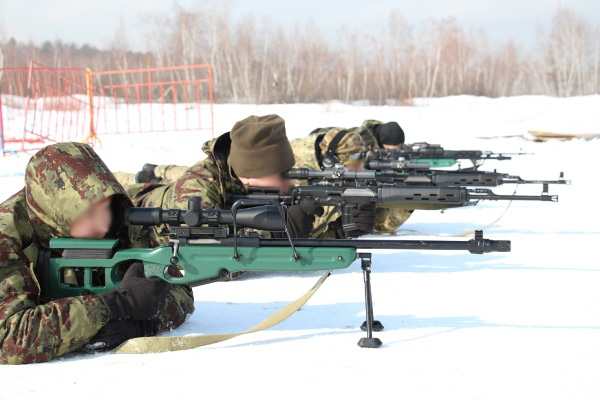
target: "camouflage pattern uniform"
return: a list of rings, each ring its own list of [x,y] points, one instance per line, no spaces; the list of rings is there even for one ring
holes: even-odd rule
[[[308,137],[292,140],[290,143],[294,153],[296,163],[294,168],[307,168],[315,170],[321,170],[322,166],[320,160],[322,155],[328,148],[331,141],[343,128],[323,128],[313,131]],[[347,155],[350,153],[359,153],[367,151],[364,143],[358,133],[349,131],[341,140],[335,150],[335,153],[341,164],[345,167],[350,167],[354,165],[364,163],[365,159],[354,160]],[[324,213],[322,217],[316,217],[313,231],[309,237],[316,238],[334,237],[335,233],[333,224],[337,219],[341,217],[341,212],[334,207],[324,207]],[[306,185],[307,181],[296,181],[295,185]]]
[[[120,184],[125,188],[129,186],[137,184],[136,183],[135,178],[135,174],[131,173],[118,171],[113,173],[119,184]]]
[[[401,225],[405,223],[407,219],[411,216],[414,210],[403,209],[395,208],[377,208],[377,212],[375,230],[382,233],[394,233]]]
[[[357,130],[365,143],[370,150],[376,150],[379,146],[377,140],[374,135],[374,128],[379,125],[381,125],[384,123],[382,121],[374,120],[365,120],[360,127],[352,128]]]
[[[167,184],[172,182],[182,177],[189,168],[189,166],[167,165],[157,165],[154,171],[154,175],[158,178],[161,178],[159,183],[163,184]],[[129,173],[125,172],[115,172],[114,174],[120,184],[124,187],[131,186],[137,184],[135,178],[136,174]]]
[[[158,165],[153,172],[155,176],[161,179],[160,183],[166,184],[174,181],[180,178],[186,173],[190,166],[166,165]]]
[[[357,127],[347,128],[348,132],[357,132],[361,137],[364,143],[369,150],[374,150],[378,147],[378,143],[373,133],[374,128],[378,125],[384,124],[383,122],[376,120],[365,120],[362,125]],[[325,133],[333,129],[341,130],[343,128],[326,127],[328,128],[319,128],[314,130],[311,134],[318,133]]]
[[[25,187],[0,205],[0,364],[20,364],[46,361],[82,347],[109,321],[109,312],[99,298],[94,295],[71,297],[39,304],[40,289],[34,270],[39,248],[48,248],[50,239],[56,237],[69,237],[69,227],[91,205],[112,196],[113,214],[113,224],[107,237],[120,237],[137,247],[156,246],[157,240],[141,227],[129,233],[123,223],[122,214],[125,208],[131,206],[131,202],[108,168],[89,146],[76,143],[60,143],[43,149],[32,157],[27,167],[25,178]],[[183,285],[170,285],[167,299],[156,326],[159,331],[179,326],[194,307],[191,289]]]

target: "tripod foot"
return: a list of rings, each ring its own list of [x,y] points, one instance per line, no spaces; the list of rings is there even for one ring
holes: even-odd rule
[[[382,345],[382,341],[380,339],[376,338],[375,338],[364,337],[359,340],[358,345],[359,347],[364,348],[378,348]]]

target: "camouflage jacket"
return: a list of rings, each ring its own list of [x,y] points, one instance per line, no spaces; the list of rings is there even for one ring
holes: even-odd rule
[[[377,120],[365,120],[360,127],[352,128],[357,130],[361,136],[361,137],[367,146],[370,150],[374,150],[379,147],[379,145],[373,133],[375,127],[384,123]]]
[[[357,127],[347,128],[348,132],[357,131],[370,151],[378,148],[378,144],[373,132],[374,128],[378,125],[384,124],[383,122],[376,120],[365,120],[362,125]],[[327,127],[325,128],[319,128],[314,130],[311,134],[325,134],[330,130],[335,128],[331,127]]]
[[[319,142],[329,130],[327,127],[313,132],[308,136],[290,141],[291,146],[295,157],[295,163],[294,168],[307,168],[315,170],[321,170],[320,157],[321,151],[319,147]]]
[[[108,168],[89,146],[75,143],[62,143],[46,147],[31,158],[26,169],[25,187],[0,205],[0,363],[18,364],[46,361],[77,349],[87,343],[109,320],[108,311],[98,297],[94,295],[71,297],[39,304],[40,290],[34,270],[38,249],[48,247],[50,239],[56,237],[69,237],[69,227],[90,205],[112,196],[113,224],[107,237],[119,237],[137,246],[150,246],[158,244],[149,232],[140,229],[130,232],[124,227],[122,215],[125,208],[131,206],[131,202]],[[188,288],[173,288],[169,296],[170,302],[159,317],[159,328],[166,329],[182,323],[186,313],[193,311],[193,299]]]
[[[228,209],[226,198],[227,193],[241,194],[247,193],[248,189],[233,173],[227,161],[229,156],[231,140],[228,132],[217,138],[204,144],[202,150],[207,154],[207,158],[193,165],[178,179],[168,184],[135,185],[128,188],[128,192],[134,195],[133,199],[135,206],[188,209],[188,198],[192,196],[202,196],[204,209]],[[169,231],[164,227],[159,227],[157,234],[166,240],[165,234]]]
[[[157,165],[154,172],[156,177],[160,179],[160,184],[168,184],[182,177],[190,166],[166,165]],[[126,188],[138,185],[135,179],[137,174],[124,172],[114,172],[114,174],[120,184]],[[136,186],[138,190],[142,190],[144,186],[143,185]],[[137,191],[132,194],[137,194]]]

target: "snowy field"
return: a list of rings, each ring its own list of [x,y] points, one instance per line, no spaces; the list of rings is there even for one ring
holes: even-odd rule
[[[227,132],[236,121],[250,114],[278,113],[285,118],[290,139],[303,136],[319,126],[354,126],[366,119],[397,120],[406,132],[408,142],[425,141],[442,144],[449,149],[476,149],[536,153],[501,162],[488,162],[484,169],[516,174],[527,179],[556,179],[562,170],[573,185],[551,187],[550,193],[560,195],[559,203],[515,202],[500,221],[486,230],[485,237],[512,241],[512,252],[476,255],[460,252],[376,251],[374,255],[373,293],[376,317],[386,326],[384,331],[376,334],[385,344],[379,349],[361,349],[355,344],[363,334],[359,328],[364,318],[362,275],[358,263],[333,275],[299,313],[272,329],[196,350],[150,355],[70,355],[46,364],[0,367],[0,399],[215,398],[295,398],[516,399],[600,399],[600,263],[596,247],[600,242],[600,220],[595,203],[600,196],[597,161],[600,150],[600,140],[535,143],[520,138],[484,139],[480,137],[526,134],[528,130],[576,133],[600,133],[600,96],[561,99],[537,96],[493,99],[461,96],[417,101],[415,107],[371,107],[336,104],[278,105],[215,105],[215,133]],[[243,332],[309,289],[320,274],[247,274],[237,280],[195,288],[196,311],[174,335]],[[112,170],[136,172],[145,162],[191,164],[204,157],[199,146],[209,137],[206,133],[118,135],[101,137],[102,146],[96,149]],[[503,213],[506,203],[491,203],[443,212],[417,211],[403,228],[428,233],[432,236],[414,236],[402,231],[385,239],[440,239],[432,234],[454,234],[485,226]],[[21,188],[27,156],[0,158],[0,198],[5,198]],[[518,187],[518,193],[538,194],[541,187]],[[512,194],[513,186],[496,188],[495,192]]]

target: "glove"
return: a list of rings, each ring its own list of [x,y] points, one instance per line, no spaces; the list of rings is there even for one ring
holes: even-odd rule
[[[291,238],[308,238],[313,226],[315,220],[315,216],[322,216],[324,212],[323,207],[312,204],[297,204],[299,205],[294,205],[287,208],[287,221]]]
[[[157,278],[149,279],[144,278],[143,265],[140,261],[131,264],[119,286],[115,290],[98,295],[108,310],[110,315],[110,320],[149,320],[157,317],[165,302],[167,293],[167,283]]]
[[[155,329],[156,320],[151,320],[147,321],[112,321],[102,327],[96,335],[84,346],[83,350],[90,353],[112,350],[125,341],[131,338],[153,336],[156,334]]]
[[[351,221],[355,226],[355,230],[344,232],[342,228],[341,220],[337,220],[336,232],[336,236],[342,238],[353,238],[370,233],[374,230],[376,221],[376,205],[371,202],[361,202],[355,209],[351,211]]]

